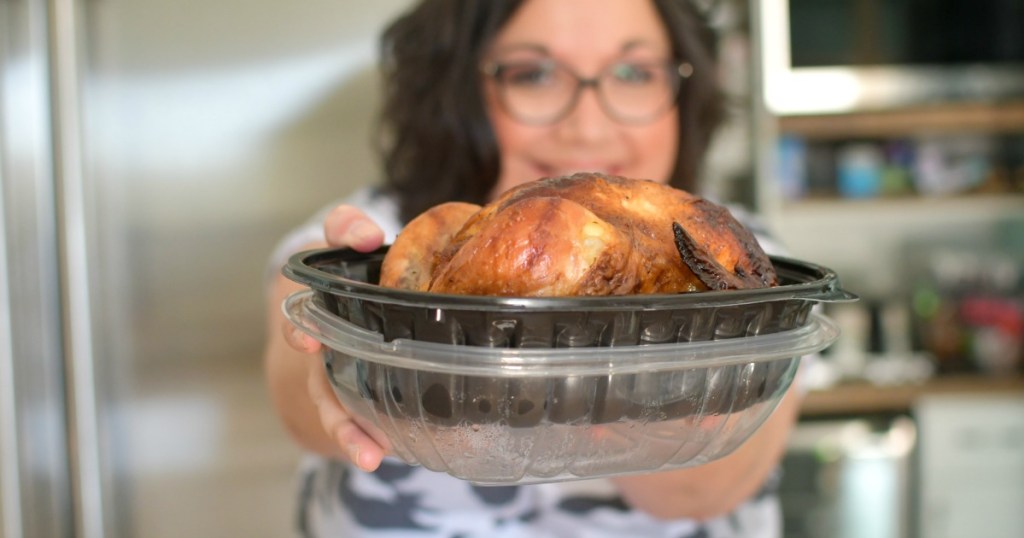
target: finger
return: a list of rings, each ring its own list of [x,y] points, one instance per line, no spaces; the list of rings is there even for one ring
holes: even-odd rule
[[[384,456],[384,449],[353,421],[353,418],[338,401],[323,370],[315,371],[309,377],[309,392],[318,412],[322,427],[351,462],[367,472],[372,472],[378,468]]]
[[[330,212],[324,222],[324,231],[327,242],[333,246],[346,246],[362,252],[367,252],[380,247],[384,240],[383,231],[359,209],[349,205],[340,205]]]
[[[282,331],[285,339],[289,346],[301,352],[309,354],[319,351],[321,345],[319,341],[304,332],[289,321],[282,322]]]

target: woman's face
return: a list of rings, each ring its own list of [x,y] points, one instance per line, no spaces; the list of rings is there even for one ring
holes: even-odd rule
[[[497,83],[489,76],[484,84],[488,113],[500,148],[501,170],[493,197],[514,186],[543,177],[590,171],[667,182],[675,162],[679,136],[676,110],[664,108],[649,121],[638,123],[624,123],[609,117],[592,86],[584,89],[574,107],[554,123],[530,124],[513,117],[501,103]],[[551,59],[586,79],[596,77],[610,65],[619,62],[647,65],[672,60],[670,41],[656,9],[650,1],[624,0],[526,0],[497,36],[484,59],[497,65],[535,62],[539,59]]]

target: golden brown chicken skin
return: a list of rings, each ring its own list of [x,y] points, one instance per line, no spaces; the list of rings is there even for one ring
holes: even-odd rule
[[[754,237],[724,208],[697,196],[654,182],[593,173],[585,173],[543,179],[515,187],[478,211],[445,203],[427,212],[429,218],[417,218],[399,235],[385,259],[381,285],[443,293],[510,296],[559,296],[689,292],[706,290],[756,288],[776,285],[774,269]],[[413,267],[417,275],[409,276],[404,268]],[[434,238],[425,249],[426,237]]]
[[[402,231],[398,238],[390,247],[381,268],[380,285],[389,287],[421,291],[427,291],[433,275],[434,265],[441,250],[447,247],[455,233],[459,231],[467,220],[481,209],[479,205],[460,202],[448,202],[431,208],[414,218]]]

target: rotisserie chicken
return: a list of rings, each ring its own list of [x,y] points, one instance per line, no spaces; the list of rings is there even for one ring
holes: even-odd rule
[[[457,202],[438,205],[412,220],[390,248],[381,268],[381,286],[440,293],[505,296],[562,296],[670,293],[771,287],[778,283],[774,268],[752,234],[724,208],[705,199],[659,183],[593,173],[582,173],[569,176],[543,179],[513,188],[485,207]]]

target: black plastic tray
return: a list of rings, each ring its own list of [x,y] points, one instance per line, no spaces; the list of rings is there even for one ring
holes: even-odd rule
[[[317,300],[330,312],[362,328],[382,334],[386,341],[400,338],[449,344],[515,348],[616,346],[715,340],[780,332],[804,326],[814,303],[856,300],[856,296],[842,289],[836,274],[828,268],[788,258],[770,257],[781,283],[773,288],[692,293],[589,297],[501,297],[440,294],[393,289],[378,286],[381,263],[387,251],[387,246],[366,254],[342,247],[305,251],[292,255],[282,272],[289,278],[313,289]]]

